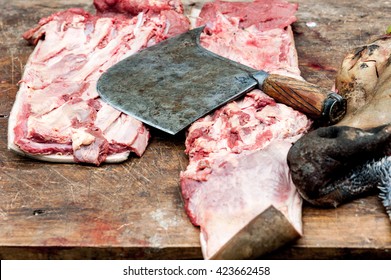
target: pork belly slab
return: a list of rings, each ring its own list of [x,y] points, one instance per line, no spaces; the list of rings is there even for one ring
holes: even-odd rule
[[[131,152],[139,156],[143,154],[148,143],[149,131],[142,123],[104,103],[99,97],[96,88],[97,81],[101,74],[112,65],[144,48],[155,44],[169,37],[187,31],[190,23],[183,14],[182,4],[173,2],[173,6],[162,5],[161,9],[157,6],[152,10],[147,9],[150,1],[145,1],[144,6],[138,0],[139,10],[132,6],[121,6],[120,13],[111,6],[105,10],[102,1],[96,1],[99,13],[93,15],[81,9],[71,9],[56,13],[40,20],[38,26],[26,32],[22,37],[36,45],[27,63],[20,82],[20,87],[9,120],[8,143],[9,148],[25,155],[48,161],[65,162],[83,162],[98,165],[104,162],[117,162],[126,160]],[[108,1],[113,5],[117,1]]]
[[[248,258],[269,252],[282,244],[294,239],[302,234],[301,214],[302,201],[291,179],[287,162],[287,154],[292,144],[310,129],[311,121],[303,114],[275,101],[259,90],[253,90],[241,99],[230,103],[196,122],[189,128],[186,141],[186,152],[189,156],[189,164],[186,170],[181,173],[181,188],[187,214],[194,225],[200,226],[200,237],[203,255],[207,259],[220,258],[225,255],[232,257]],[[206,31],[201,38],[201,44],[208,49],[223,56],[255,68],[299,78],[300,74],[292,31],[290,25],[295,19],[294,14],[298,6],[281,1],[258,1],[245,4],[219,2],[206,4],[201,11],[198,24],[207,26]],[[277,209],[286,220],[279,225],[267,225],[258,238],[266,243],[259,251],[240,254],[224,254],[225,245],[244,227],[258,215],[274,215],[270,209]],[[296,232],[285,239],[273,242],[281,237],[275,229],[284,232]],[[262,16],[267,14],[271,17]]]

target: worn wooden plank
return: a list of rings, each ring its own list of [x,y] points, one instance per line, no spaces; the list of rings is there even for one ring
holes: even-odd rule
[[[184,211],[179,184],[179,172],[186,167],[187,159],[184,153],[184,136],[172,137],[153,132],[153,138],[143,158],[132,157],[123,164],[105,164],[99,167],[71,164],[56,164],[40,162],[21,157],[10,152],[6,147],[7,120],[17,89],[17,84],[27,59],[32,50],[20,37],[23,32],[34,25],[42,17],[69,7],[82,7],[92,11],[92,0],[52,1],[0,1],[0,43],[0,258],[5,259],[33,258],[54,259],[161,258],[169,259],[190,258],[201,258],[198,229],[191,225]],[[352,47],[364,43],[372,36],[382,33],[389,24],[387,16],[391,11],[389,2],[364,0],[360,1],[334,0],[321,1],[309,0],[299,0],[300,7],[294,28],[300,66],[304,77],[310,81],[331,89],[338,65],[344,56]],[[305,205],[303,213],[304,235],[300,240],[264,258],[389,258],[391,247],[391,225],[376,195],[358,200],[335,209],[318,209]],[[317,23],[315,27],[310,27],[309,22]]]

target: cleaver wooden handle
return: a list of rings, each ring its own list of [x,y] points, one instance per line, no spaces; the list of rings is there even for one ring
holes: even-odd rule
[[[297,110],[302,112],[310,117],[328,125],[336,123],[342,119],[346,112],[346,100],[336,93],[323,89],[316,85],[304,81],[289,77],[276,74],[270,74],[264,77],[263,84],[260,82],[260,89],[280,103],[283,103]]]

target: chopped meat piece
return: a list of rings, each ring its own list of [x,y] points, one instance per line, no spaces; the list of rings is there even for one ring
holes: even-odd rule
[[[165,21],[167,34],[168,37],[188,31],[189,25],[189,19],[183,15],[184,11],[183,6],[180,0],[94,0],[94,6],[96,7],[98,14],[102,13],[106,15],[110,13],[114,13],[127,14],[132,16],[136,16],[141,13],[159,13]]]
[[[158,13],[164,10],[173,10],[179,13],[183,13],[183,8],[182,4],[180,0],[94,0],[94,5],[98,12],[102,13],[111,12],[134,15],[150,10]]]
[[[108,141],[105,139],[100,130],[77,130],[72,135],[72,146],[74,153],[74,157],[76,162],[84,162],[99,165],[105,158],[109,148]]]
[[[199,16],[198,24],[201,25],[208,24],[216,21],[216,15],[221,14],[228,18],[236,18],[239,22],[239,28],[246,28],[254,25],[259,30],[264,31],[277,28],[282,29],[288,26],[292,23],[296,21],[295,13],[298,7],[298,4],[288,4],[287,2],[278,0],[262,0],[230,2],[217,0],[217,1],[206,3],[203,8]]]

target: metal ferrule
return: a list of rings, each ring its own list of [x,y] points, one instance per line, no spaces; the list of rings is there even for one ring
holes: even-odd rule
[[[258,82],[258,86],[260,86],[261,87],[266,79],[269,75],[270,74],[264,71],[261,70],[257,72],[250,75]]]
[[[322,114],[323,118],[328,120],[328,124],[334,124],[338,122],[345,116],[346,112],[347,100],[342,97],[336,93],[332,92],[327,97],[324,103],[324,108]]]

